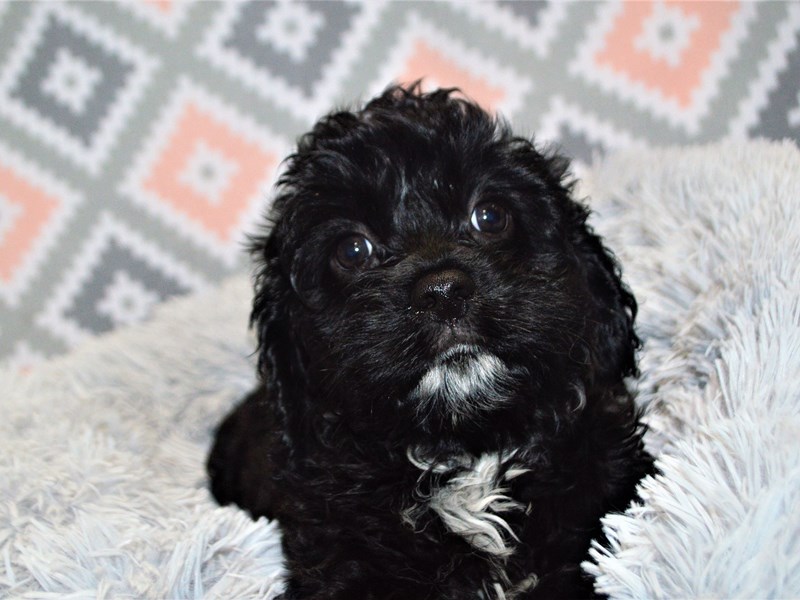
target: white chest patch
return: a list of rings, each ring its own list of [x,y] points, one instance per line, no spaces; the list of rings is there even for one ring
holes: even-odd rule
[[[524,506],[509,496],[508,482],[527,471],[512,464],[515,452],[487,453],[477,457],[466,455],[455,457],[445,462],[435,463],[416,456],[413,450],[409,450],[408,455],[410,461],[423,471],[439,474],[454,470],[458,473],[441,486],[432,489],[426,499],[429,507],[438,514],[448,529],[464,538],[468,543],[477,549],[498,557],[506,557],[514,552],[514,543],[518,538],[504,517],[508,512],[524,510]],[[404,513],[405,520],[413,525],[415,521],[414,515],[420,507],[413,507]]]

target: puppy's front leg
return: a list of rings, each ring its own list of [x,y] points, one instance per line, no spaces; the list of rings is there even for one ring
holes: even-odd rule
[[[210,477],[212,494],[221,505],[235,504],[248,511],[255,518],[262,516],[274,519],[274,486],[271,475],[279,472],[283,459],[283,446],[273,406],[267,400],[267,391],[261,385],[252,392],[226,418],[216,431],[214,445],[207,461],[207,470]]]

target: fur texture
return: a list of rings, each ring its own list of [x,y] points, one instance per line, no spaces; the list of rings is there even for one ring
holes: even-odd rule
[[[648,444],[659,456],[659,477],[645,479],[641,489],[643,507],[604,520],[610,549],[596,545],[585,568],[597,578],[597,589],[616,598],[684,597],[691,598],[800,598],[800,277],[800,153],[794,142],[730,141],[712,146],[653,150],[641,156],[621,155],[594,169],[586,183],[602,217],[603,227],[624,260],[627,276],[643,304],[641,329],[645,342],[638,398],[648,405]]]
[[[403,598],[574,597],[592,594],[591,582],[579,570],[604,513],[627,508],[639,479],[652,468],[624,379],[636,373],[635,299],[623,284],[615,261],[586,223],[588,210],[572,198],[566,160],[541,152],[475,105],[445,90],[427,94],[394,87],[359,110],[333,113],[302,138],[281,179],[268,233],[253,243],[259,265],[252,319],[258,333],[263,384],[220,427],[208,464],[216,499],[280,521],[288,570],[287,598]]]

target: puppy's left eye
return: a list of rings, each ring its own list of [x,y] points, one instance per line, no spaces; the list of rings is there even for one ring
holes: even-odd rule
[[[348,270],[358,269],[366,265],[373,253],[373,246],[369,239],[362,235],[355,234],[346,237],[339,241],[337,246],[335,255],[336,261],[341,268]]]
[[[474,229],[482,233],[495,234],[501,233],[507,229],[510,223],[510,215],[506,209],[498,203],[492,202],[482,202],[475,207],[470,218],[470,222]]]

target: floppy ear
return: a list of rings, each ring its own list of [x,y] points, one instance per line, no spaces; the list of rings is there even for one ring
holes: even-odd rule
[[[587,336],[597,379],[612,384],[625,377],[638,374],[635,354],[641,343],[633,328],[638,306],[634,297],[622,280],[620,267],[611,253],[603,244],[601,239],[586,222],[590,211],[575,202],[573,243],[585,275],[591,300],[587,317]]]
[[[570,160],[554,152],[538,153],[528,141],[517,137],[515,149],[525,159],[525,163],[544,180],[550,194],[562,202],[565,227],[575,252],[578,267],[582,270],[590,299],[586,308],[584,338],[589,346],[590,359],[594,369],[594,376],[597,381],[610,385],[621,382],[624,377],[638,374],[635,354],[641,343],[633,328],[638,306],[633,296],[622,280],[620,267],[611,253],[587,223],[590,212],[587,207],[572,199],[574,183],[570,174]]]
[[[256,330],[258,342],[258,372],[266,386],[268,401],[275,403],[286,424],[287,434],[296,434],[305,404],[304,384],[306,380],[302,351],[295,342],[297,337],[292,330],[293,310],[291,299],[292,289],[289,277],[283,268],[280,255],[280,228],[277,223],[267,236],[254,239],[251,249],[259,264],[255,279],[255,296],[250,319],[251,325]]]

